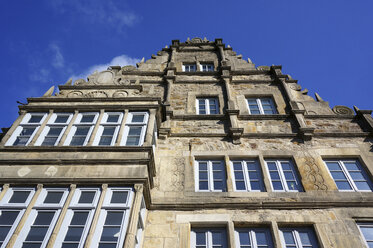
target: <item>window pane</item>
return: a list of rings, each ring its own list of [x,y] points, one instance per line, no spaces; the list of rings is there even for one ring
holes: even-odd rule
[[[206,234],[203,232],[196,232],[196,244],[199,245],[205,245],[206,243]]]
[[[51,204],[56,204],[60,203],[61,199],[63,195],[63,192],[47,192],[47,195],[44,201],[44,203]]]
[[[41,119],[42,121],[43,116],[41,115],[32,115],[29,121],[27,122],[30,123],[40,123]]]
[[[101,146],[110,146],[112,141],[113,137],[106,137],[104,136],[100,138],[100,141],[98,145]]]
[[[126,142],[126,146],[135,146],[139,145],[140,138],[138,137],[128,137]]]
[[[363,234],[365,239],[370,241],[373,240],[373,227],[368,227],[360,226],[360,228]]]
[[[88,133],[90,129],[90,127],[78,127],[75,133],[75,135],[82,135],[86,136]]]
[[[94,199],[96,192],[97,191],[82,191],[78,202],[79,204],[81,203],[85,204],[83,203],[92,203]]]
[[[34,225],[49,225],[51,223],[54,216],[55,212],[39,212],[34,222]]]
[[[7,227],[2,226],[1,228],[0,226],[0,241],[3,241],[4,241],[9,232],[11,228],[11,226],[5,226]],[[1,242],[0,243],[1,245]]]
[[[74,212],[74,214],[70,224],[73,225],[85,225],[87,219],[89,214],[89,212]]]
[[[212,244],[215,245],[223,245],[224,242],[223,241],[222,233],[220,232],[212,232]]]
[[[62,248],[78,248],[79,244],[80,243],[63,243],[62,246]]]
[[[132,122],[134,122],[143,123],[144,121],[145,115],[133,115],[132,118]]]
[[[95,117],[95,115],[83,115],[81,121],[79,122],[84,123],[92,123]]]
[[[269,245],[271,241],[267,240],[267,233],[263,231],[255,231],[256,239],[258,245]]]
[[[344,162],[344,164],[346,167],[348,171],[360,171],[359,166],[355,163],[357,162]]]
[[[19,213],[19,211],[7,211],[4,210],[0,211],[0,225],[12,225],[16,219]]]
[[[207,171],[200,171],[199,174],[199,179],[206,179],[207,180],[208,179],[208,175]]]
[[[45,137],[45,138],[42,144],[40,145],[45,146],[54,146],[58,138],[59,137]]]
[[[69,117],[68,115],[58,115],[56,118],[56,119],[54,123],[66,123]]]
[[[26,239],[26,241],[43,241],[48,229],[48,227],[31,227],[31,228],[28,235]]]
[[[371,189],[368,183],[363,181],[364,182],[355,182],[355,184],[359,191],[360,190],[371,190]]]
[[[30,191],[14,191],[11,198],[10,197],[9,203],[25,203],[27,199],[30,194]]]
[[[326,162],[327,165],[330,171],[338,170],[342,170],[341,169],[338,163],[336,162]]]
[[[199,189],[202,190],[208,190],[208,182],[206,181],[200,181],[199,184]]]
[[[111,201],[110,203],[121,203],[125,204],[127,202],[128,192],[126,191],[113,191]]]
[[[244,181],[236,181],[236,189],[239,190],[246,190],[246,186]]]
[[[310,238],[309,233],[305,231],[299,231],[299,235],[302,243],[304,245],[312,245]]]
[[[142,127],[130,127],[130,129],[128,135],[133,136],[139,136],[141,133]]]
[[[51,127],[47,135],[48,136],[59,136],[63,128],[64,127]]]
[[[250,182],[251,188],[253,190],[261,190],[261,185],[259,181],[253,181],[255,182]]]
[[[241,246],[246,245],[250,247],[250,242],[251,244],[249,233],[247,232],[239,232],[239,241]]]
[[[120,227],[104,227],[102,233],[101,237],[101,241],[117,241],[118,238],[120,234]]]
[[[346,177],[344,173],[340,171],[341,172],[331,172],[333,179],[337,180],[339,179],[346,180]]]
[[[346,181],[336,181],[337,188],[341,190],[351,190],[352,188],[348,182]]]
[[[120,115],[109,115],[107,119],[107,122],[114,122],[114,123],[118,122],[119,118]]]
[[[65,237],[65,241],[80,241],[84,228],[85,227],[69,227],[68,231]]]
[[[114,127],[105,127],[103,131],[102,135],[108,135],[112,136],[114,133],[116,128]]]
[[[86,137],[73,137],[71,142],[70,145],[73,146],[80,146],[84,145],[84,144]]]
[[[274,191],[275,190],[283,190],[283,187],[281,182],[279,181],[276,181],[272,182],[272,183]]]
[[[39,243],[24,243],[22,246],[22,248],[40,248],[41,246],[41,242],[37,242]]]
[[[295,244],[295,241],[293,235],[291,231],[284,231],[283,234],[286,245],[290,245]]]
[[[121,225],[124,213],[125,212],[108,212],[106,217],[105,224],[106,225]]]

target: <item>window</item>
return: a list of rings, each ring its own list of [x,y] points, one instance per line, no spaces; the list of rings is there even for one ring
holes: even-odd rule
[[[60,230],[56,240],[55,247],[75,247],[80,248],[84,246],[84,243],[88,233],[100,195],[100,190],[97,188],[77,188],[73,196],[69,207],[67,211]]]
[[[271,98],[247,98],[247,102],[250,115],[251,114],[277,114],[275,107]]]
[[[37,146],[57,146],[68,125],[73,115],[70,113],[53,113],[46,126],[37,140],[35,144]]]
[[[273,248],[272,236],[268,228],[237,228],[235,231],[235,236],[236,244],[238,248]]]
[[[196,65],[194,64],[183,64],[183,71],[186,72],[195,72],[196,70]]]
[[[93,145],[106,146],[112,146],[115,144],[120,127],[123,115],[122,113],[118,112],[107,112],[106,114],[105,112],[101,122],[96,135]]]
[[[215,160],[201,160],[195,162],[195,190],[201,192],[205,191],[206,192],[226,192],[226,183],[225,166],[223,161]]]
[[[235,191],[264,191],[264,187],[263,183],[261,170],[258,162],[254,160],[245,160],[241,161],[231,161],[231,166],[234,183],[233,186]]]
[[[146,208],[144,198],[142,198],[142,200],[139,214],[139,218],[137,226],[137,230],[135,238],[135,248],[139,248],[141,244],[142,233],[143,233],[145,226],[145,218]]]
[[[271,181],[272,189],[274,191],[279,191],[294,192],[303,191],[293,164],[290,160],[267,160],[265,161],[269,173],[269,177]]]
[[[130,146],[140,146],[143,144],[145,136],[148,119],[148,113],[146,112],[130,112],[127,117],[125,129],[121,144],[121,145]]]
[[[324,161],[326,164],[329,171],[337,186],[340,191],[372,191],[372,183],[368,176],[366,172],[362,167],[360,163],[355,159],[349,159],[345,160],[328,160]]]
[[[6,192],[3,198],[0,203],[0,247],[6,247],[6,245],[9,241],[18,224],[24,213],[35,192],[34,188],[9,188]]]
[[[32,247],[45,247],[48,241],[61,210],[66,199],[68,193],[67,189],[43,189],[37,200],[32,210],[29,215],[25,224],[22,229],[18,238],[15,243],[15,247],[21,247],[25,248]]]
[[[196,99],[197,103],[196,105],[197,107],[197,114],[203,115],[206,114],[219,114],[219,108],[218,99],[216,98],[198,98]]]
[[[298,228],[281,228],[280,230],[281,236],[282,246],[288,248],[315,248],[319,247],[318,244],[315,234],[312,228],[305,227],[303,227]]]
[[[77,146],[84,146],[87,144],[92,132],[98,117],[98,113],[79,113],[75,121],[74,125],[73,125],[67,138],[64,145]]]
[[[15,130],[12,135],[6,143],[5,145],[8,146],[27,146],[31,141],[43,122],[47,115],[46,113],[27,113],[22,120],[20,124]]]
[[[226,230],[223,228],[208,229],[204,228],[193,228],[191,234],[191,247],[194,248],[226,248],[228,247],[227,243]]]
[[[200,70],[205,72],[208,71],[214,71],[214,65],[209,63],[204,63],[200,64]]]
[[[132,203],[133,193],[130,188],[108,188],[100,214],[97,225],[92,242],[92,247],[114,247],[116,248],[123,247],[129,216],[131,203]]]
[[[358,226],[363,236],[366,243],[367,247],[373,247],[373,223],[358,223]]]

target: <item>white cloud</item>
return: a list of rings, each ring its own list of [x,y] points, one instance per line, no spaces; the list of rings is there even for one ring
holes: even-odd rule
[[[135,65],[138,61],[139,63],[140,59],[134,58],[132,58],[126,55],[115,56],[109,63],[101,64],[99,64],[91,66],[82,73],[75,75],[69,76],[75,80],[81,78],[86,79],[88,75],[89,75],[96,71],[101,71],[105,70],[110,66],[116,66]]]
[[[63,13],[68,12],[76,16],[81,20],[84,20],[91,23],[98,23],[108,25],[115,27],[119,30],[125,26],[133,26],[136,22],[140,20],[141,18],[131,11],[127,6],[126,1],[122,0],[88,0],[49,0],[48,3],[57,11]]]
[[[40,68],[42,69],[33,70],[33,71],[29,76],[30,80],[40,82],[46,82],[50,80],[50,72],[49,70],[45,68]]]
[[[49,48],[52,52],[53,53],[52,62],[52,66],[56,68],[63,68],[65,64],[64,63],[64,58],[60,50],[60,48],[57,44],[53,43],[52,42],[49,46]]]

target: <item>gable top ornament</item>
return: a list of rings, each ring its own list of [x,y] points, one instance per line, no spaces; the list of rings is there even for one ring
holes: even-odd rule
[[[204,39],[197,37],[190,39],[188,36],[186,43],[189,44],[194,44],[205,43],[209,43],[209,42],[205,36]]]

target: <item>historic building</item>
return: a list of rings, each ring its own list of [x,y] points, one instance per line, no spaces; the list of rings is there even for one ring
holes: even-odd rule
[[[20,116],[9,129],[3,129],[0,147],[0,179],[3,186],[0,195],[0,247],[33,247],[167,248],[195,248],[334,247],[373,247],[373,195],[372,191],[373,155],[373,121],[370,111],[338,106],[333,108],[316,93],[316,101],[291,76],[282,74],[280,66],[255,66],[250,59],[245,60],[219,39],[212,41],[195,38],[184,42],[175,40],[148,60],[139,62],[136,66],[111,66],[107,70],[90,75],[87,80],[81,79],[58,86],[57,94],[53,86],[41,97],[29,98],[27,104],[19,106]]]

